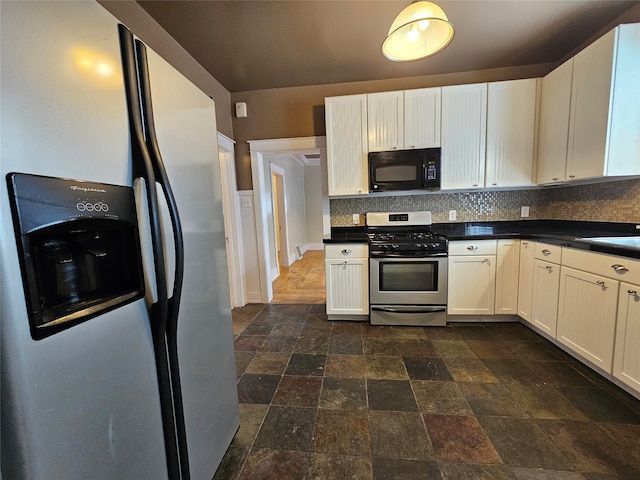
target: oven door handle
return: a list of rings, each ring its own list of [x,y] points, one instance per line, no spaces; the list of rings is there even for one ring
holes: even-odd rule
[[[384,306],[372,306],[371,309],[373,311],[377,311],[395,313],[425,313],[442,312],[446,311],[446,306],[397,306],[392,307]]]

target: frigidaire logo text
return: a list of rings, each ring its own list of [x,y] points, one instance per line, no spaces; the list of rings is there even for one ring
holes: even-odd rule
[[[70,187],[70,189],[75,190],[77,190],[87,192],[97,192],[106,193],[106,190],[97,188],[89,187],[83,187],[74,185]]]

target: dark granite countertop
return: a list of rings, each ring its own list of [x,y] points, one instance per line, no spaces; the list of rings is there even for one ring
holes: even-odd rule
[[[595,241],[588,239],[594,237],[619,237],[640,236],[640,231],[635,223],[597,222],[554,220],[522,220],[516,221],[439,223],[433,223],[432,230],[436,233],[442,234],[450,240],[522,238],[570,247],[635,258],[640,258],[640,248],[634,246],[609,244]],[[362,226],[352,227],[332,227],[330,238],[325,238],[323,243],[367,243],[366,227]]]

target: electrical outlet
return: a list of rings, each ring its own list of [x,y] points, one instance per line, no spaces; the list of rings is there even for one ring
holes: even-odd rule
[[[352,214],[352,220],[354,225],[358,225],[360,221],[360,215],[358,214]]]
[[[457,211],[455,210],[449,210],[449,220],[453,221],[457,219]]]
[[[522,206],[521,209],[521,217],[529,217],[529,206]]]

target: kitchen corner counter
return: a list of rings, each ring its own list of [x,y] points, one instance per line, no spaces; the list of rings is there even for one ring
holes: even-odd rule
[[[352,227],[332,227],[330,235],[323,238],[323,244],[340,243],[368,243],[368,238],[366,234],[366,227],[362,226],[354,226]]]
[[[601,240],[593,240],[594,237],[635,237],[640,235],[640,229],[636,229],[637,223],[595,222],[555,220],[518,220],[514,221],[437,223],[432,224],[432,230],[436,233],[443,235],[450,240],[491,239],[524,238],[557,245],[634,258],[640,258],[640,249],[631,242],[623,243],[606,243]],[[331,227],[331,234],[323,239],[323,243],[327,244],[336,243],[367,243],[366,226],[353,226],[351,227]]]
[[[592,240],[593,237],[629,237],[638,236],[640,232],[633,223],[595,222],[555,220],[523,220],[519,221],[444,223],[432,224],[432,231],[446,236],[449,240],[490,239],[523,238],[557,245],[634,258],[640,258],[640,248],[630,245],[607,243]]]

